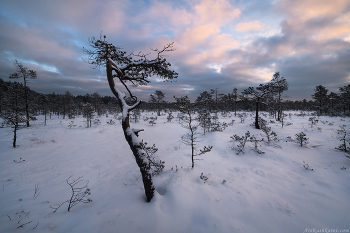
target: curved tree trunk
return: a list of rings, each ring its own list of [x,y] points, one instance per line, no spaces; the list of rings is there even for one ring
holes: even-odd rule
[[[155,191],[154,183],[153,183],[150,164],[148,160],[144,151],[140,147],[141,142],[138,138],[138,132],[141,130],[135,130],[130,128],[129,117],[129,112],[140,105],[142,101],[138,101],[138,102],[132,106],[127,105],[124,99],[125,94],[120,92],[115,86],[112,72],[113,70],[111,62],[108,60],[106,65],[107,73],[107,77],[110,88],[112,92],[116,97],[122,110],[122,126],[124,133],[125,138],[129,145],[132,151],[135,158],[136,162],[139,167],[141,173],[145,191],[146,198],[148,202],[153,198]],[[119,77],[121,79],[123,78],[123,74],[115,67]]]

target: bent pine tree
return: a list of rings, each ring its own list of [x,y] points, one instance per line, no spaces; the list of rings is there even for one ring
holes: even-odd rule
[[[141,173],[145,191],[146,199],[149,203],[153,197],[155,192],[150,163],[145,152],[142,148],[142,140],[138,139],[138,134],[143,129],[131,129],[129,120],[130,111],[138,107],[142,103],[131,92],[128,85],[134,86],[141,85],[146,85],[150,82],[148,78],[153,76],[157,76],[164,79],[166,81],[171,81],[176,78],[178,74],[174,71],[168,68],[172,65],[162,56],[164,52],[170,51],[174,51],[173,43],[170,43],[161,50],[155,49],[152,51],[157,52],[157,58],[149,60],[145,54],[134,54],[126,55],[126,52],[106,41],[104,35],[104,40],[92,38],[89,41],[94,50],[83,49],[84,53],[88,55],[88,63],[98,67],[102,65],[106,65],[107,77],[110,89],[117,99],[122,110],[122,126],[125,138],[128,143],[138,165]],[[133,105],[128,105],[125,99],[126,98],[126,94],[120,91],[115,84],[114,79],[117,79],[124,86],[134,103]],[[134,57],[138,57],[137,61]]]

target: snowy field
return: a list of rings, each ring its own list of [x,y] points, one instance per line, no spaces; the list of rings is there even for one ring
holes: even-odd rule
[[[164,115],[158,118],[154,127],[141,119],[139,123],[131,123],[132,127],[145,129],[139,136],[150,145],[156,144],[159,149],[156,155],[166,163],[163,173],[154,177],[157,193],[154,199],[148,204],[145,200],[143,186],[138,168],[123,134],[120,123],[112,116],[99,118],[102,123],[87,129],[84,118],[73,119],[76,126],[68,128],[72,120],[66,119],[59,119],[55,116],[44,125],[43,115],[28,128],[23,128],[18,131],[17,148],[12,148],[13,133],[10,128],[0,128],[0,232],[160,232],[231,232],[258,233],[279,232],[336,232],[350,232],[350,161],[343,152],[335,150],[340,144],[337,134],[340,125],[346,125],[349,133],[350,119],[337,117],[320,117],[318,123],[311,128],[308,116],[297,116],[297,112],[291,112],[285,121],[293,124],[282,127],[279,122],[269,124],[280,140],[269,145],[263,142],[259,143],[259,149],[265,154],[259,154],[253,150],[253,143],[247,142],[244,154],[237,155],[231,147],[239,142],[231,142],[230,136],[236,135],[243,136],[247,130],[258,138],[264,138],[262,132],[249,125],[254,122],[251,112],[242,124],[240,118],[232,115],[218,117],[221,122],[234,123],[221,132],[210,132],[202,136],[201,148],[205,145],[213,145],[212,151],[196,158],[194,170],[191,167],[190,148],[182,143],[181,137],[186,131],[175,118],[170,124]],[[82,187],[87,181],[93,203],[79,203],[68,212],[68,203],[63,204],[55,214],[50,207],[70,199],[72,192],[66,180],[70,175],[73,180],[83,175]],[[295,139],[295,134],[303,131],[310,140],[306,147],[302,147],[288,138]],[[115,125],[106,124],[111,118],[115,121]],[[207,177],[207,182],[200,178],[201,173]],[[151,113],[143,112],[142,116],[151,116]],[[267,115],[266,120],[272,120]]]

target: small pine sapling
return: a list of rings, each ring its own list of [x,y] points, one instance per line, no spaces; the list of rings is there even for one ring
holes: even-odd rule
[[[309,138],[307,138],[305,133],[303,132],[299,132],[301,133],[296,134],[296,141],[299,145],[300,143],[300,145],[302,148],[304,144],[304,147],[306,143],[307,144]]]
[[[153,117],[153,116],[148,119],[150,119],[149,124],[151,124],[153,126],[155,124],[156,124],[157,117]]]
[[[250,142],[253,142],[254,144],[254,152],[255,150],[258,154],[262,154],[266,153],[264,152],[259,149],[258,148],[258,143],[264,140],[262,139],[258,139],[254,136],[256,135],[252,135],[250,138]]]
[[[131,119],[132,121],[133,119],[134,123],[138,123],[139,121],[140,115],[141,117],[141,112],[139,108],[135,108],[137,109],[133,109],[131,112]]]
[[[111,118],[108,122],[107,120],[107,124],[111,125],[115,125],[115,120],[114,122]]]
[[[247,119],[247,114],[245,113],[240,114],[242,113],[236,115],[240,118],[240,121],[241,119],[240,123],[244,123],[245,119],[246,117]]]
[[[266,127],[268,124],[268,122],[263,118],[259,117],[258,120],[260,127]]]
[[[236,148],[233,145],[232,149],[236,149],[237,153],[236,153],[237,155],[241,153],[245,154],[244,153],[244,148],[246,143],[250,136],[250,132],[248,131],[247,131],[244,136],[241,137],[236,134],[230,137],[232,140],[230,141],[235,140],[233,141],[238,141],[239,143]]]
[[[94,123],[93,121],[94,125],[100,125],[101,123],[102,122],[98,119],[94,119]]]
[[[337,136],[340,141],[341,141],[341,145],[340,145],[336,148],[335,149],[346,152],[346,153],[350,153],[350,139],[349,135],[345,129],[346,125],[340,125],[340,129],[338,130],[337,131],[338,136]],[[348,143],[348,147],[347,145]]]
[[[75,121],[71,121],[68,126],[71,130],[72,127],[76,127],[74,126],[78,125],[73,122]]]
[[[228,126],[232,126],[233,125],[235,120],[233,118],[232,120],[229,124],[228,122]]]
[[[281,125],[282,127],[282,129],[285,123],[285,117],[283,113],[282,114],[282,115],[280,119]]]
[[[174,117],[175,116],[173,116],[171,111],[169,111],[167,118],[167,122],[171,122]]]
[[[193,158],[196,156],[202,155],[208,152],[210,152],[213,147],[214,146],[208,145],[210,146],[204,146],[203,149],[199,150],[199,152],[196,152],[198,147],[198,142],[200,142],[199,136],[197,132],[196,131],[198,130],[199,124],[198,124],[194,122],[196,120],[195,116],[195,112],[193,106],[190,102],[190,99],[186,96],[178,98],[174,97],[176,101],[176,106],[179,110],[182,116],[183,120],[182,127],[183,127],[189,130],[188,131],[185,135],[182,136],[182,140],[184,144],[192,146],[191,147],[192,168],[194,168],[194,160],[198,160]]]
[[[271,127],[269,127],[265,125],[266,126],[261,126],[261,129],[265,135],[267,139],[267,140],[268,145],[271,141],[278,141],[277,134],[277,133],[271,130]]]
[[[314,126],[317,122],[318,124],[318,121],[315,116],[311,117],[310,116],[309,120],[311,124],[311,128],[313,128],[313,124]]]
[[[205,134],[207,130],[208,132],[212,125],[212,118],[210,113],[209,110],[203,109],[205,110],[202,110],[198,111],[198,117],[199,125],[203,128],[204,132],[204,136]]]
[[[193,127],[193,125],[191,131],[182,136],[182,140],[184,144],[192,146],[191,147],[192,166],[193,169],[194,165],[194,161],[200,159],[195,159],[194,157],[202,155],[206,153],[210,152],[213,147],[214,146],[208,145],[209,146],[204,146],[203,149],[199,149],[199,152],[197,152],[198,146],[198,144],[196,143],[200,142],[198,135],[195,131],[197,130],[197,127]]]

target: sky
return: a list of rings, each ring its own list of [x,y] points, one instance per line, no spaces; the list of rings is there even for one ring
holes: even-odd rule
[[[295,100],[310,99],[317,85],[323,85],[329,90],[337,93],[340,87],[350,84],[350,0],[344,0],[197,0],[167,0],[163,1],[149,0],[64,0],[58,1],[36,0],[27,1],[19,0],[0,0],[0,77],[7,82],[10,74],[15,73],[14,59],[29,69],[37,71],[37,79],[29,81],[28,86],[35,91],[47,94],[51,93],[62,94],[68,91],[74,95],[82,95],[98,92],[101,96],[112,95],[107,83],[105,68],[94,69],[84,61],[87,57],[83,52],[83,47],[90,48],[88,39],[92,37],[98,38],[102,35],[106,35],[108,41],[130,53],[149,53],[149,58],[157,56],[151,49],[161,48],[168,43],[174,42],[175,50],[166,54],[171,66],[179,75],[176,82],[167,83],[154,76],[149,85],[132,88],[132,92],[140,99],[148,101],[150,95],[159,90],[165,93],[165,101],[174,102],[173,95],[178,97],[188,95],[193,101],[201,92],[216,88],[220,94],[232,93],[233,88],[238,88],[239,93],[249,86],[255,87],[271,80],[274,73],[279,72],[288,82],[289,90],[284,93],[284,99]]]

